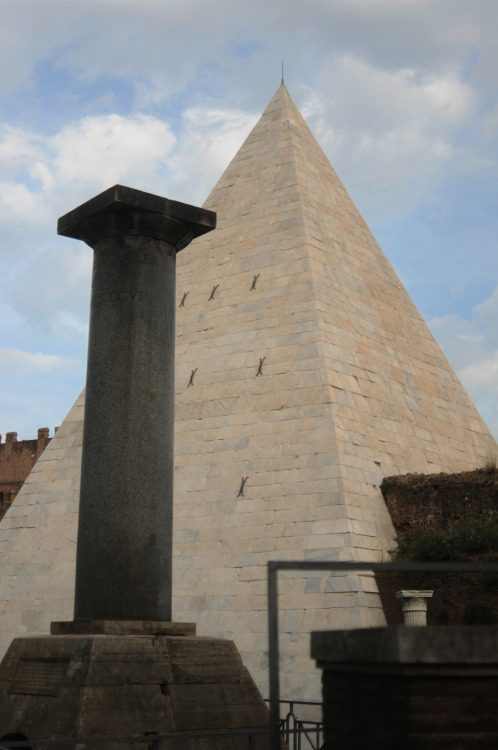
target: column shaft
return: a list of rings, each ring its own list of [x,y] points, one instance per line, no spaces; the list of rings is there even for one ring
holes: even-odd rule
[[[161,240],[132,236],[117,236],[95,244],[88,362],[76,576],[75,619],[171,619],[172,519],[173,475],[175,288],[175,248]]]
[[[77,553],[75,605],[75,620],[171,620],[174,435],[175,254],[199,235],[212,230],[217,220],[214,213],[121,186],[113,187],[59,219],[58,233],[86,241],[94,252]]]

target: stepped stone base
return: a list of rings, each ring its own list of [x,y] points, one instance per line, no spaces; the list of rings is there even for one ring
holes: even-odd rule
[[[269,721],[268,710],[232,641],[197,636],[76,634],[21,638],[13,641],[0,666],[0,739],[8,734],[24,735],[28,740],[137,735],[157,735],[192,732],[267,729]],[[247,737],[241,736],[235,738],[218,736],[201,740],[186,737],[179,743],[186,750],[197,748],[230,750],[247,746]],[[256,750],[265,750],[269,747],[267,734],[254,737]],[[177,739],[163,741],[162,748],[179,748]],[[138,743],[133,748],[142,748],[146,746]]]
[[[139,620],[74,620],[72,621],[56,621],[51,623],[50,631],[52,635],[86,635],[90,634],[99,635],[151,635],[196,636],[196,624],[192,623],[165,621]]]

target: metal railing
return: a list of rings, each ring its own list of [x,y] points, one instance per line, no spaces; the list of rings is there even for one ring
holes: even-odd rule
[[[192,739],[222,739],[247,737],[247,750],[256,750],[256,738],[269,737],[270,733],[269,727],[251,730],[206,731],[178,732],[174,734],[154,735],[155,734],[101,737],[80,737],[71,739],[47,740],[26,739],[22,740],[1,740],[0,745],[0,750],[7,750],[40,748],[70,748],[78,746],[78,750],[83,750],[83,746],[104,746],[117,743],[124,746],[140,744],[146,744],[150,750],[162,750],[164,742]],[[296,700],[280,700],[280,707],[287,707],[285,714],[279,721],[279,729],[280,735],[290,750],[321,750],[323,743],[323,722],[318,720],[300,719],[296,713],[296,706],[314,706],[321,712],[321,703]],[[265,703],[270,703],[268,698]]]
[[[64,748],[68,750],[76,747],[80,750],[87,746],[91,746],[122,745],[123,749],[132,745],[141,744],[147,746],[151,750],[160,750],[171,747],[170,742],[175,741],[179,742],[191,739],[204,740],[208,739],[247,738],[247,750],[256,750],[256,738],[264,736],[269,737],[269,728],[254,729],[219,731],[203,731],[181,732],[160,735],[152,734],[123,736],[95,737],[82,737],[52,740],[1,740],[0,745],[0,750],[9,750],[35,748]]]
[[[321,716],[322,704],[317,702],[294,700],[280,700],[280,707],[285,706],[289,706],[284,719],[280,714],[279,728],[280,734],[283,739],[290,750],[321,750],[324,741],[323,734],[323,720],[300,719],[295,712],[295,706],[312,706],[318,709]]]
[[[367,573],[388,572],[439,572],[443,573],[460,572],[498,572],[498,563],[408,563],[386,562],[382,563],[348,562],[319,562],[279,561],[275,560],[267,562],[268,580],[268,611],[269,657],[270,712],[271,750],[280,750],[280,702],[279,647],[278,586],[278,571],[362,572]]]

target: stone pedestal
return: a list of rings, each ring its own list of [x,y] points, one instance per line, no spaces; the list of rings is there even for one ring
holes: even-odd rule
[[[312,634],[312,656],[322,670],[323,704],[326,750],[385,750],[392,747],[401,747],[405,750],[464,750],[471,748],[494,750],[498,745],[498,627],[472,626],[430,626],[425,628],[392,627],[345,631],[316,632]]]
[[[37,739],[73,739],[85,737],[106,737],[175,734],[217,730],[222,732],[267,729],[269,722],[268,709],[244,666],[234,642],[193,636],[122,635],[92,635],[53,635],[45,637],[19,638],[14,640],[0,667],[0,739],[8,734],[22,735],[33,741]],[[229,737],[164,740],[161,747],[167,750],[230,750],[249,747],[247,737],[243,736],[233,740]],[[255,735],[253,747],[257,750],[268,750],[268,735]],[[123,742],[104,746],[111,749],[127,747]],[[136,743],[129,748],[144,750],[149,745]]]

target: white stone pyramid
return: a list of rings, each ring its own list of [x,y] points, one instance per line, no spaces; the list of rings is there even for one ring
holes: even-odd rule
[[[262,693],[267,694],[266,562],[270,559],[311,560],[379,560],[394,546],[394,531],[379,489],[383,476],[409,472],[457,471],[477,467],[497,451],[496,443],[282,84],[204,205],[218,214],[218,229],[193,243],[178,255],[177,292],[175,526],[174,619],[197,622],[199,634],[233,638]],[[72,619],[72,609],[83,404],[81,396],[37,464],[0,526],[0,648],[4,651],[17,633],[47,633],[51,619]],[[370,626],[385,623],[372,577],[286,574],[280,585],[282,698],[319,700],[319,675],[309,657],[309,632],[314,629]]]

